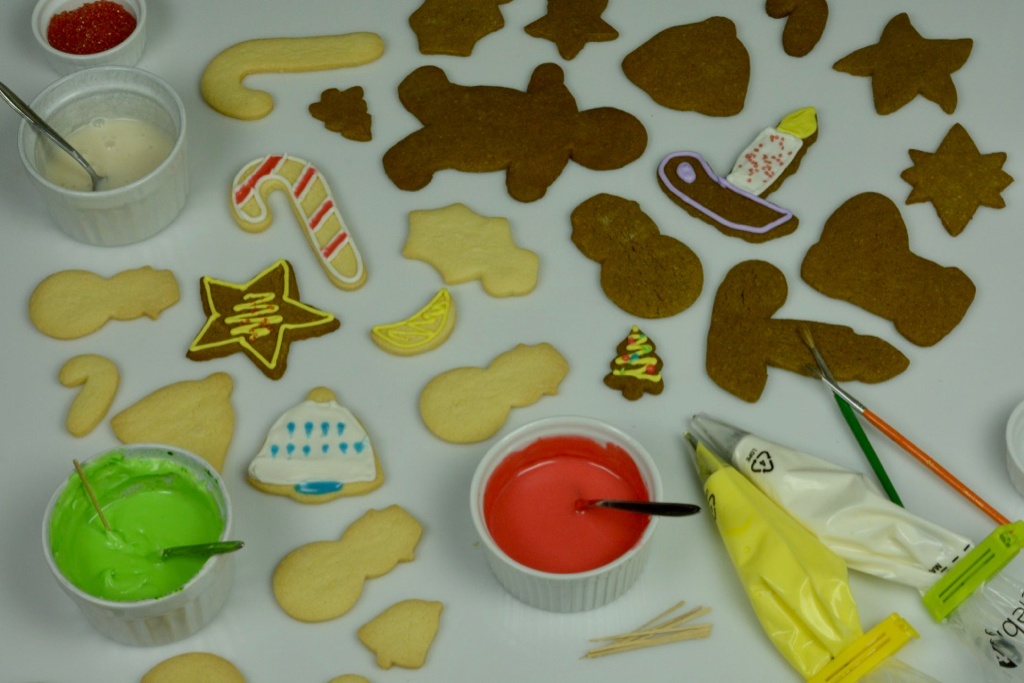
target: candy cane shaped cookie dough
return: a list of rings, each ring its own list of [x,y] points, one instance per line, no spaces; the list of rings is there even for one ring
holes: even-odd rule
[[[212,108],[225,115],[244,120],[253,120],[265,117],[273,110],[274,100],[268,93],[244,87],[241,82],[247,75],[258,73],[304,72],[356,66],[375,61],[384,53],[384,42],[377,34],[366,32],[339,35],[285,38],[267,38],[244,41],[228,47],[210,61],[202,75],[201,90],[203,97]]]
[[[349,230],[325,181],[319,171],[307,161],[286,155],[269,155],[245,165],[234,179],[231,196],[231,207],[234,218],[242,229],[251,232],[263,232],[273,220],[265,197],[275,190],[281,190],[287,194],[295,214],[304,229],[304,233],[317,254],[321,265],[333,283],[341,289],[354,290],[362,286],[367,276],[362,259]]]

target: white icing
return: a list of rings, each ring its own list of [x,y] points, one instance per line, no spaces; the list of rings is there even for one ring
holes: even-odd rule
[[[307,400],[283,413],[269,431],[264,444],[249,466],[249,474],[257,481],[268,484],[293,485],[314,482],[337,482],[343,484],[372,481],[376,476],[376,466],[373,447],[365,430],[351,412],[334,401],[322,402]]]
[[[759,197],[785,170],[790,164],[804,143],[801,139],[773,128],[765,128],[738,158],[731,172],[726,179],[730,184]]]

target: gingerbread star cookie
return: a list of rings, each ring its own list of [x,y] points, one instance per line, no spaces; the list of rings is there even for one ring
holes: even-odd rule
[[[309,105],[308,110],[313,117],[323,122],[327,130],[340,133],[344,138],[363,142],[372,140],[372,118],[368,111],[363,89],[359,85],[342,91],[332,87],[322,92],[320,100]]]
[[[914,165],[902,172],[901,177],[914,187],[906,201],[907,204],[931,202],[948,232],[955,237],[962,232],[979,207],[1004,208],[1005,203],[1000,194],[1014,179],[1001,169],[1008,156],[1003,152],[982,154],[961,124],[955,124],[947,134],[936,151],[932,153],[911,149],[909,153]]]
[[[970,39],[925,39],[914,29],[907,14],[902,12],[888,22],[878,43],[855,51],[835,63],[833,69],[857,76],[871,76],[876,113],[885,115],[896,111],[911,101],[919,94],[936,103],[949,115],[956,109],[957,93],[951,75],[962,67],[970,55],[974,41]]]
[[[300,301],[297,283],[291,264],[285,260],[279,260],[246,283],[238,284],[203,276],[200,281],[204,311],[208,318],[204,326],[189,347],[187,358],[199,361],[223,357],[236,352],[244,352],[265,375],[272,379],[279,379],[286,370],[288,352],[292,341],[324,335],[337,329],[341,324],[334,316]]]
[[[547,0],[547,14],[524,28],[525,32],[534,37],[546,39],[555,43],[562,58],[571,60],[585,47],[586,43],[616,40],[619,34],[616,29],[600,18],[607,5],[609,0]]]

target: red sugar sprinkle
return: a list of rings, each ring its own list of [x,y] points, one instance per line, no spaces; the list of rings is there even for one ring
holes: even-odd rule
[[[76,9],[58,13],[53,16],[47,28],[47,40],[52,47],[63,52],[81,55],[94,54],[110,49],[124,41],[136,28],[136,18],[121,5],[110,0],[98,0],[87,3]]]

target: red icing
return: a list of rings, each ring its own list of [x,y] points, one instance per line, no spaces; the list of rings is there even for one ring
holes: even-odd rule
[[[236,190],[234,198],[236,205],[241,205],[247,198],[253,189],[261,179],[274,171],[283,158],[280,154],[267,157],[252,175]]]
[[[309,226],[311,230],[315,230],[321,221],[330,211],[334,207],[333,202],[329,199],[320,205],[320,206],[314,214],[309,220]]]
[[[488,529],[498,546],[513,559],[531,568],[552,573],[575,573],[598,568],[616,559],[637,544],[650,519],[644,515],[602,508],[576,510],[576,500],[605,498],[649,501],[648,490],[634,461],[623,449],[613,444],[602,445],[588,438],[567,436],[543,438],[508,456],[496,469],[487,482],[484,495],[483,512]]]
[[[317,172],[315,168],[311,166],[308,166],[301,176],[299,181],[293,190],[293,196],[299,198],[306,188],[306,187],[312,180],[315,176]]]
[[[56,13],[51,19],[47,28],[47,41],[53,48],[66,53],[81,55],[95,54],[112,48],[124,41],[134,30],[137,24],[136,18],[121,5],[110,0],[98,0],[83,5],[73,10]]]

